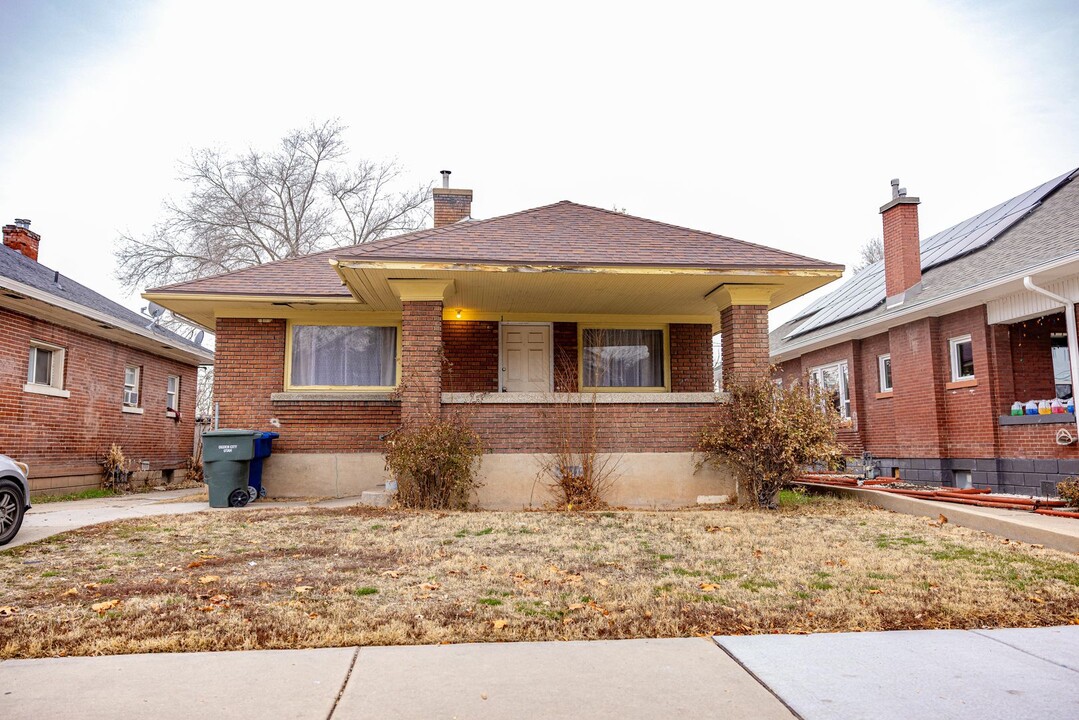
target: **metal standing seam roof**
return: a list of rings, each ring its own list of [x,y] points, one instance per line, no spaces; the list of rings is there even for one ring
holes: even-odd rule
[[[514,264],[548,266],[630,266],[725,269],[838,270],[843,266],[708,232],[694,230],[567,201],[554,204],[484,220],[470,220],[293,259],[283,260],[216,276],[147,290],[151,293],[179,293],[348,296],[329,260],[441,262],[459,264]]]
[[[10,248],[0,245],[0,287],[5,278],[20,283],[57,298],[106,315],[120,321],[141,327],[149,325],[150,319],[111,300],[97,292]],[[209,352],[207,349],[180,335],[157,326],[153,331],[161,341],[185,349]]]
[[[1078,170],[1072,170],[921,241],[921,265],[923,272],[948,263],[985,247],[1037,207],[1042,200],[1071,178]],[[884,262],[877,261],[859,271],[838,289],[810,304],[793,318],[784,339],[790,339],[871,310],[886,301]]]

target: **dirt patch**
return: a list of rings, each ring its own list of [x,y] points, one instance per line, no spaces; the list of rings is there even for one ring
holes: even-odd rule
[[[143,518],[88,528],[0,553],[0,657],[418,643],[688,636],[715,633],[803,632],[1053,625],[1079,621],[1079,567],[1074,556],[832,498],[797,498],[773,513],[728,508],[693,512],[497,513],[410,512],[364,508],[278,508]]]

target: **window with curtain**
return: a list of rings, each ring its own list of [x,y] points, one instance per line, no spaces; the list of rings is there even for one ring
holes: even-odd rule
[[[290,385],[294,386],[391,387],[396,385],[397,347],[397,327],[361,326],[293,325]]]
[[[664,371],[664,337],[662,329],[621,329],[587,328],[582,330],[582,347],[583,385],[587,387],[606,388],[661,388],[665,386]]]

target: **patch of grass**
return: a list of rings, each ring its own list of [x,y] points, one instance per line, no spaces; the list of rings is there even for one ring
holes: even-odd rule
[[[937,528],[918,518],[871,509],[852,501],[826,498],[772,512],[731,507],[718,511],[617,512],[614,520],[597,513],[422,512],[367,508],[254,508],[243,513],[200,513],[102,524],[0,552],[0,579],[5,605],[15,608],[0,624],[0,658],[147,652],[541,640],[570,640],[756,633],[1061,625],[1071,623],[1079,603],[1079,565],[1073,555],[1012,543],[950,524]],[[93,603],[113,599],[121,602],[105,616],[88,610]]]
[[[784,489],[779,492],[778,500],[780,507],[798,507],[812,504],[822,501],[821,496],[810,494],[800,489]]]
[[[31,495],[31,501],[33,505],[57,502],[73,501],[111,497],[121,494],[114,490],[99,488],[92,488],[81,491],[72,493],[52,495]]]
[[[45,571],[41,573],[41,577],[45,578],[59,576],[61,573],[57,571],[49,570],[50,571]]]
[[[374,531],[378,531],[383,529],[386,527],[382,524],[377,523],[370,526],[370,530]]]

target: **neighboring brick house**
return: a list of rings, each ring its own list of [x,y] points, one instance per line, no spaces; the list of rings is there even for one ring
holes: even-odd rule
[[[713,234],[691,230],[565,201],[488,220],[471,219],[472,191],[444,187],[434,190],[435,228],[149,291],[144,296],[216,332],[216,395],[221,425],[279,431],[265,474],[268,491],[281,495],[357,494],[384,483],[383,438],[403,423],[465,410],[486,443],[479,503],[488,507],[517,507],[549,501],[536,481],[544,455],[554,449],[563,410],[595,399],[596,429],[601,451],[619,454],[619,472],[610,501],[628,505],[692,504],[698,496],[734,493],[728,474],[694,467],[694,442],[717,400],[712,377],[712,338],[719,330],[729,376],[763,372],[767,365],[767,311],[841,275],[839,266]]]
[[[18,220],[4,227],[0,253],[0,452],[30,465],[31,491],[55,493],[99,486],[101,471],[100,460],[113,442],[120,445],[145,479],[182,470],[193,451],[197,366],[213,364],[213,353],[165,329],[149,327],[151,320],[125,308],[37,261],[40,236],[29,229],[29,221]]]
[[[918,241],[918,198],[908,197],[893,180],[893,199],[882,207],[885,256],[771,333],[771,356],[784,383],[804,376],[833,390],[847,425],[840,434],[851,456],[867,451],[878,459],[883,475],[947,486],[987,486],[1007,493],[1048,494],[1059,479],[1079,473],[1079,431],[1072,413],[1011,417],[1012,403],[1071,398],[1077,333],[1066,321],[1066,309],[1079,295],[1079,170],[1065,174],[929,238]],[[1048,288],[1056,299],[1039,291]]]

